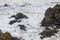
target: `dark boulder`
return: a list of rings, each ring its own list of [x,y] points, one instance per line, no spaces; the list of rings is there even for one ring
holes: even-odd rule
[[[24,18],[28,19],[28,17],[22,13],[18,12],[20,13],[15,14],[17,15],[13,15],[9,18],[13,18],[14,17],[17,22],[19,19],[23,19]]]
[[[45,12],[45,16],[51,15],[51,16],[55,14],[56,13],[57,13],[55,9],[53,8],[48,8]]]
[[[51,29],[47,30],[42,30],[44,31],[40,33],[41,35],[40,39],[41,38],[42,39],[48,37],[50,37],[56,34],[54,33],[57,33],[59,31],[57,29],[49,30]]]
[[[26,29],[25,25],[17,25],[20,26],[20,29],[26,31]]]
[[[58,12],[60,12],[60,4],[56,4],[53,8]]]
[[[8,6],[8,4],[4,4],[4,7]]]
[[[17,22],[16,20],[13,20],[8,23],[11,25]]]
[[[24,18],[29,18],[27,16],[22,13],[17,13],[15,16],[15,18],[16,20]]]
[[[51,36],[55,35],[55,32],[56,34],[59,30],[57,29],[60,29],[60,4],[58,5],[59,4],[56,5],[52,8],[48,8],[45,13],[45,16],[41,22],[41,26],[45,28],[45,30],[42,30],[44,31],[40,33],[41,35],[40,39],[41,38],[42,39],[47,37],[51,37]],[[55,27],[54,28],[54,26],[55,26]]]
[[[2,33],[4,32],[0,33],[0,40],[18,40],[18,38],[16,37],[12,37],[12,35],[8,32]]]

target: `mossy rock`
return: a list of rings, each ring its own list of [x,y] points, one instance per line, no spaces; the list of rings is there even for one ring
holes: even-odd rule
[[[50,37],[54,35],[56,35],[54,34],[58,32],[58,30],[56,29],[52,30],[42,30],[44,31],[40,33],[41,35],[42,40],[43,38]]]
[[[11,34],[7,32],[6,31],[3,35],[2,34],[3,38],[7,40],[11,40],[12,38]]]
[[[27,18],[25,19],[29,18],[28,17],[22,13],[20,12],[19,11],[16,15],[12,15],[12,16],[8,18],[13,18],[14,17],[17,22],[19,19]]]
[[[53,8],[58,12],[60,12],[60,4],[56,4]]]
[[[52,15],[48,15],[50,16],[46,16],[45,20],[47,24],[48,23],[52,23]]]
[[[46,28],[45,29],[44,31],[43,29],[43,32],[41,32],[41,36],[43,37],[40,38],[50,37],[54,35],[56,35],[54,34],[58,32],[58,29],[60,29],[60,4],[56,4],[52,9],[51,7],[46,10],[45,15],[45,16],[41,22],[41,26]],[[49,27],[53,28],[52,29],[52,31],[50,28]],[[48,27],[50,29],[46,30]],[[55,27],[54,28],[54,26],[55,26]]]
[[[4,32],[6,33],[0,33],[1,35],[0,36],[0,40],[18,40],[18,38],[14,37],[13,38],[9,32]]]
[[[8,4],[4,4],[4,8],[6,6],[8,6]]]
[[[8,23],[11,25],[17,22],[16,20],[13,20]]]
[[[44,17],[41,23],[41,25],[44,25],[45,22],[45,26],[52,26],[52,23],[54,25],[55,20],[56,22],[55,17],[56,12],[57,13],[55,9],[53,8],[48,8],[45,13],[45,19]]]
[[[50,7],[51,8],[46,9],[45,13],[45,17],[49,15],[53,15],[57,12],[56,11],[55,9]]]

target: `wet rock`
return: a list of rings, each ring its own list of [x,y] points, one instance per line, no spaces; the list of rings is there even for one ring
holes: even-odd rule
[[[58,12],[60,12],[60,4],[56,4],[53,8]]]
[[[9,24],[11,25],[17,22],[18,22],[18,23],[22,21],[20,20],[24,18],[28,19],[28,17],[22,13],[18,12],[16,15],[12,15],[12,16],[8,18],[15,18],[15,20],[10,21]]]
[[[41,27],[42,25],[43,27],[48,25],[46,24],[45,19],[44,17],[41,23]]]
[[[15,15],[13,15],[9,18],[13,18],[14,17],[15,19]]]
[[[56,12],[57,13],[55,9],[51,8],[48,8],[45,13],[45,19],[44,17],[41,23],[42,26],[50,26],[55,25],[54,22],[56,21],[55,16]]]
[[[20,26],[20,29],[26,31],[26,29],[25,25],[17,25]]]
[[[0,33],[1,35],[0,36],[0,40],[14,40],[12,39],[17,40],[19,39],[15,37],[14,36],[13,38],[9,32],[4,32],[6,33]]]
[[[24,18],[29,18],[27,16],[22,14],[23,13],[17,13],[15,17],[16,20]]]
[[[4,7],[8,6],[8,4],[4,4]]]
[[[12,39],[10,40],[20,40],[16,38],[17,37],[12,37]]]
[[[57,29],[60,29],[60,4],[55,5],[53,8],[48,8],[45,13],[45,16],[41,22],[41,26],[45,28],[45,30],[42,30],[44,31],[40,33],[41,35],[40,39],[41,38],[42,39],[47,37],[51,37],[51,36],[55,35],[55,32],[56,34],[59,30]],[[55,26],[55,27],[54,28],[54,26]],[[52,29],[51,30],[51,28],[52,28]]]
[[[60,8],[60,5],[57,5],[52,8],[48,8],[45,13],[45,18],[42,20],[41,25],[44,26],[53,26],[51,27],[55,26],[60,25],[60,12],[57,12],[60,10],[59,6]]]
[[[13,15],[9,18],[13,18],[14,17],[17,22],[19,19],[23,19],[24,18],[28,19],[28,17],[22,13],[18,12],[20,13],[15,14],[17,15]]]
[[[41,38],[42,39],[48,37],[50,37],[56,34],[54,33],[57,33],[59,31],[57,29],[49,30],[51,29],[47,30],[42,30],[44,31],[40,33],[41,35],[40,39]]]
[[[4,40],[11,40],[11,36],[10,33],[6,32],[7,33],[3,33],[2,36]]]
[[[17,22],[16,20],[13,20],[8,23],[11,25]]]
[[[51,16],[55,14],[56,13],[57,13],[55,9],[53,8],[48,8],[45,13],[45,16],[51,15]]]

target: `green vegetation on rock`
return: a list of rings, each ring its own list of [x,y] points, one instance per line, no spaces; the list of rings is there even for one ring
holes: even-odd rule
[[[5,33],[0,32],[0,40],[18,40],[18,38],[14,37],[13,38],[9,32],[5,32]]]
[[[45,16],[42,21],[41,24],[42,27],[45,27],[45,30],[42,30],[44,31],[40,33],[41,37],[39,38],[43,38],[42,39],[47,37],[51,37],[51,36],[55,35],[55,32],[56,34],[59,30],[57,29],[60,29],[60,4],[56,4],[53,8],[48,8],[45,13]],[[50,30],[46,30],[48,28]],[[54,28],[54,26],[55,26],[55,27]],[[51,28],[52,28],[52,29],[51,30]]]
[[[43,30],[43,32],[39,33],[43,36],[39,37],[42,39],[48,37],[52,37],[50,36],[56,35],[54,34],[58,32],[58,30],[57,29],[49,30],[45,30],[47,29]]]

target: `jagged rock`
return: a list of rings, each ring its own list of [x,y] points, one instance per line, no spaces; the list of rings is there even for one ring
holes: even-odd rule
[[[15,15],[13,15],[9,18],[13,18],[14,17],[15,19]]]
[[[15,18],[16,20],[24,18],[29,18],[27,16],[22,14],[23,13],[17,13],[15,16]]]
[[[53,8],[58,12],[60,12],[60,4],[56,4]]]
[[[17,21],[18,23],[22,21],[20,20]]]
[[[18,40],[18,38],[14,37],[13,38],[9,32],[4,32],[6,33],[0,33],[1,35],[0,36],[0,40]]]
[[[60,12],[58,12],[59,10],[60,5],[56,5],[56,6],[52,8],[48,8],[45,13],[45,18],[42,20],[41,25],[44,26],[51,26],[51,27],[55,26],[60,25]]]
[[[20,29],[26,31],[26,29],[25,25],[17,25],[20,26]]]
[[[14,17],[16,21],[17,20],[25,18],[27,19],[28,17],[22,13],[18,12],[20,13],[15,14],[17,15],[12,15],[10,18]]]
[[[45,19],[44,17],[41,23],[42,26],[52,26],[53,23],[54,25],[55,20],[56,22],[55,17],[55,13],[57,13],[56,10],[52,8],[48,8],[45,13]]]
[[[12,15],[12,16],[8,18],[13,18],[14,16],[15,20],[10,21],[9,24],[11,25],[17,22],[19,22],[17,23],[21,22],[21,19],[26,18],[27,20],[28,17],[22,13],[18,12],[16,15]],[[20,19],[20,20],[19,21],[19,19]]]
[[[59,28],[60,29],[60,4],[55,5],[53,8],[49,8],[46,10],[46,12],[45,12],[45,16],[41,22],[41,25],[42,27],[45,27],[45,30],[43,30],[43,32],[40,33],[42,37],[40,38],[50,37],[56,34],[55,33],[57,33]],[[56,26],[55,28],[54,26]],[[48,27],[51,27],[51,28]],[[51,29],[52,28],[52,29]]]
[[[29,18],[27,16],[22,13],[18,12],[20,13],[15,14],[17,15],[12,15],[10,18],[14,17],[15,19],[16,20],[25,18]]]
[[[2,36],[4,40],[11,40],[12,39],[10,33],[6,32],[7,33],[3,33]]]
[[[8,23],[11,25],[17,22],[16,20],[13,20]]]
[[[10,40],[20,40],[16,38],[17,37],[12,37],[12,39]]]
[[[48,37],[50,37],[56,34],[54,33],[57,33],[59,31],[57,29],[49,30],[51,29],[47,30],[42,30],[44,31],[40,33],[41,35],[40,39],[41,38],[42,39]]]
[[[41,23],[41,27],[42,25],[43,27],[48,25],[46,24],[45,19],[44,17]]]

